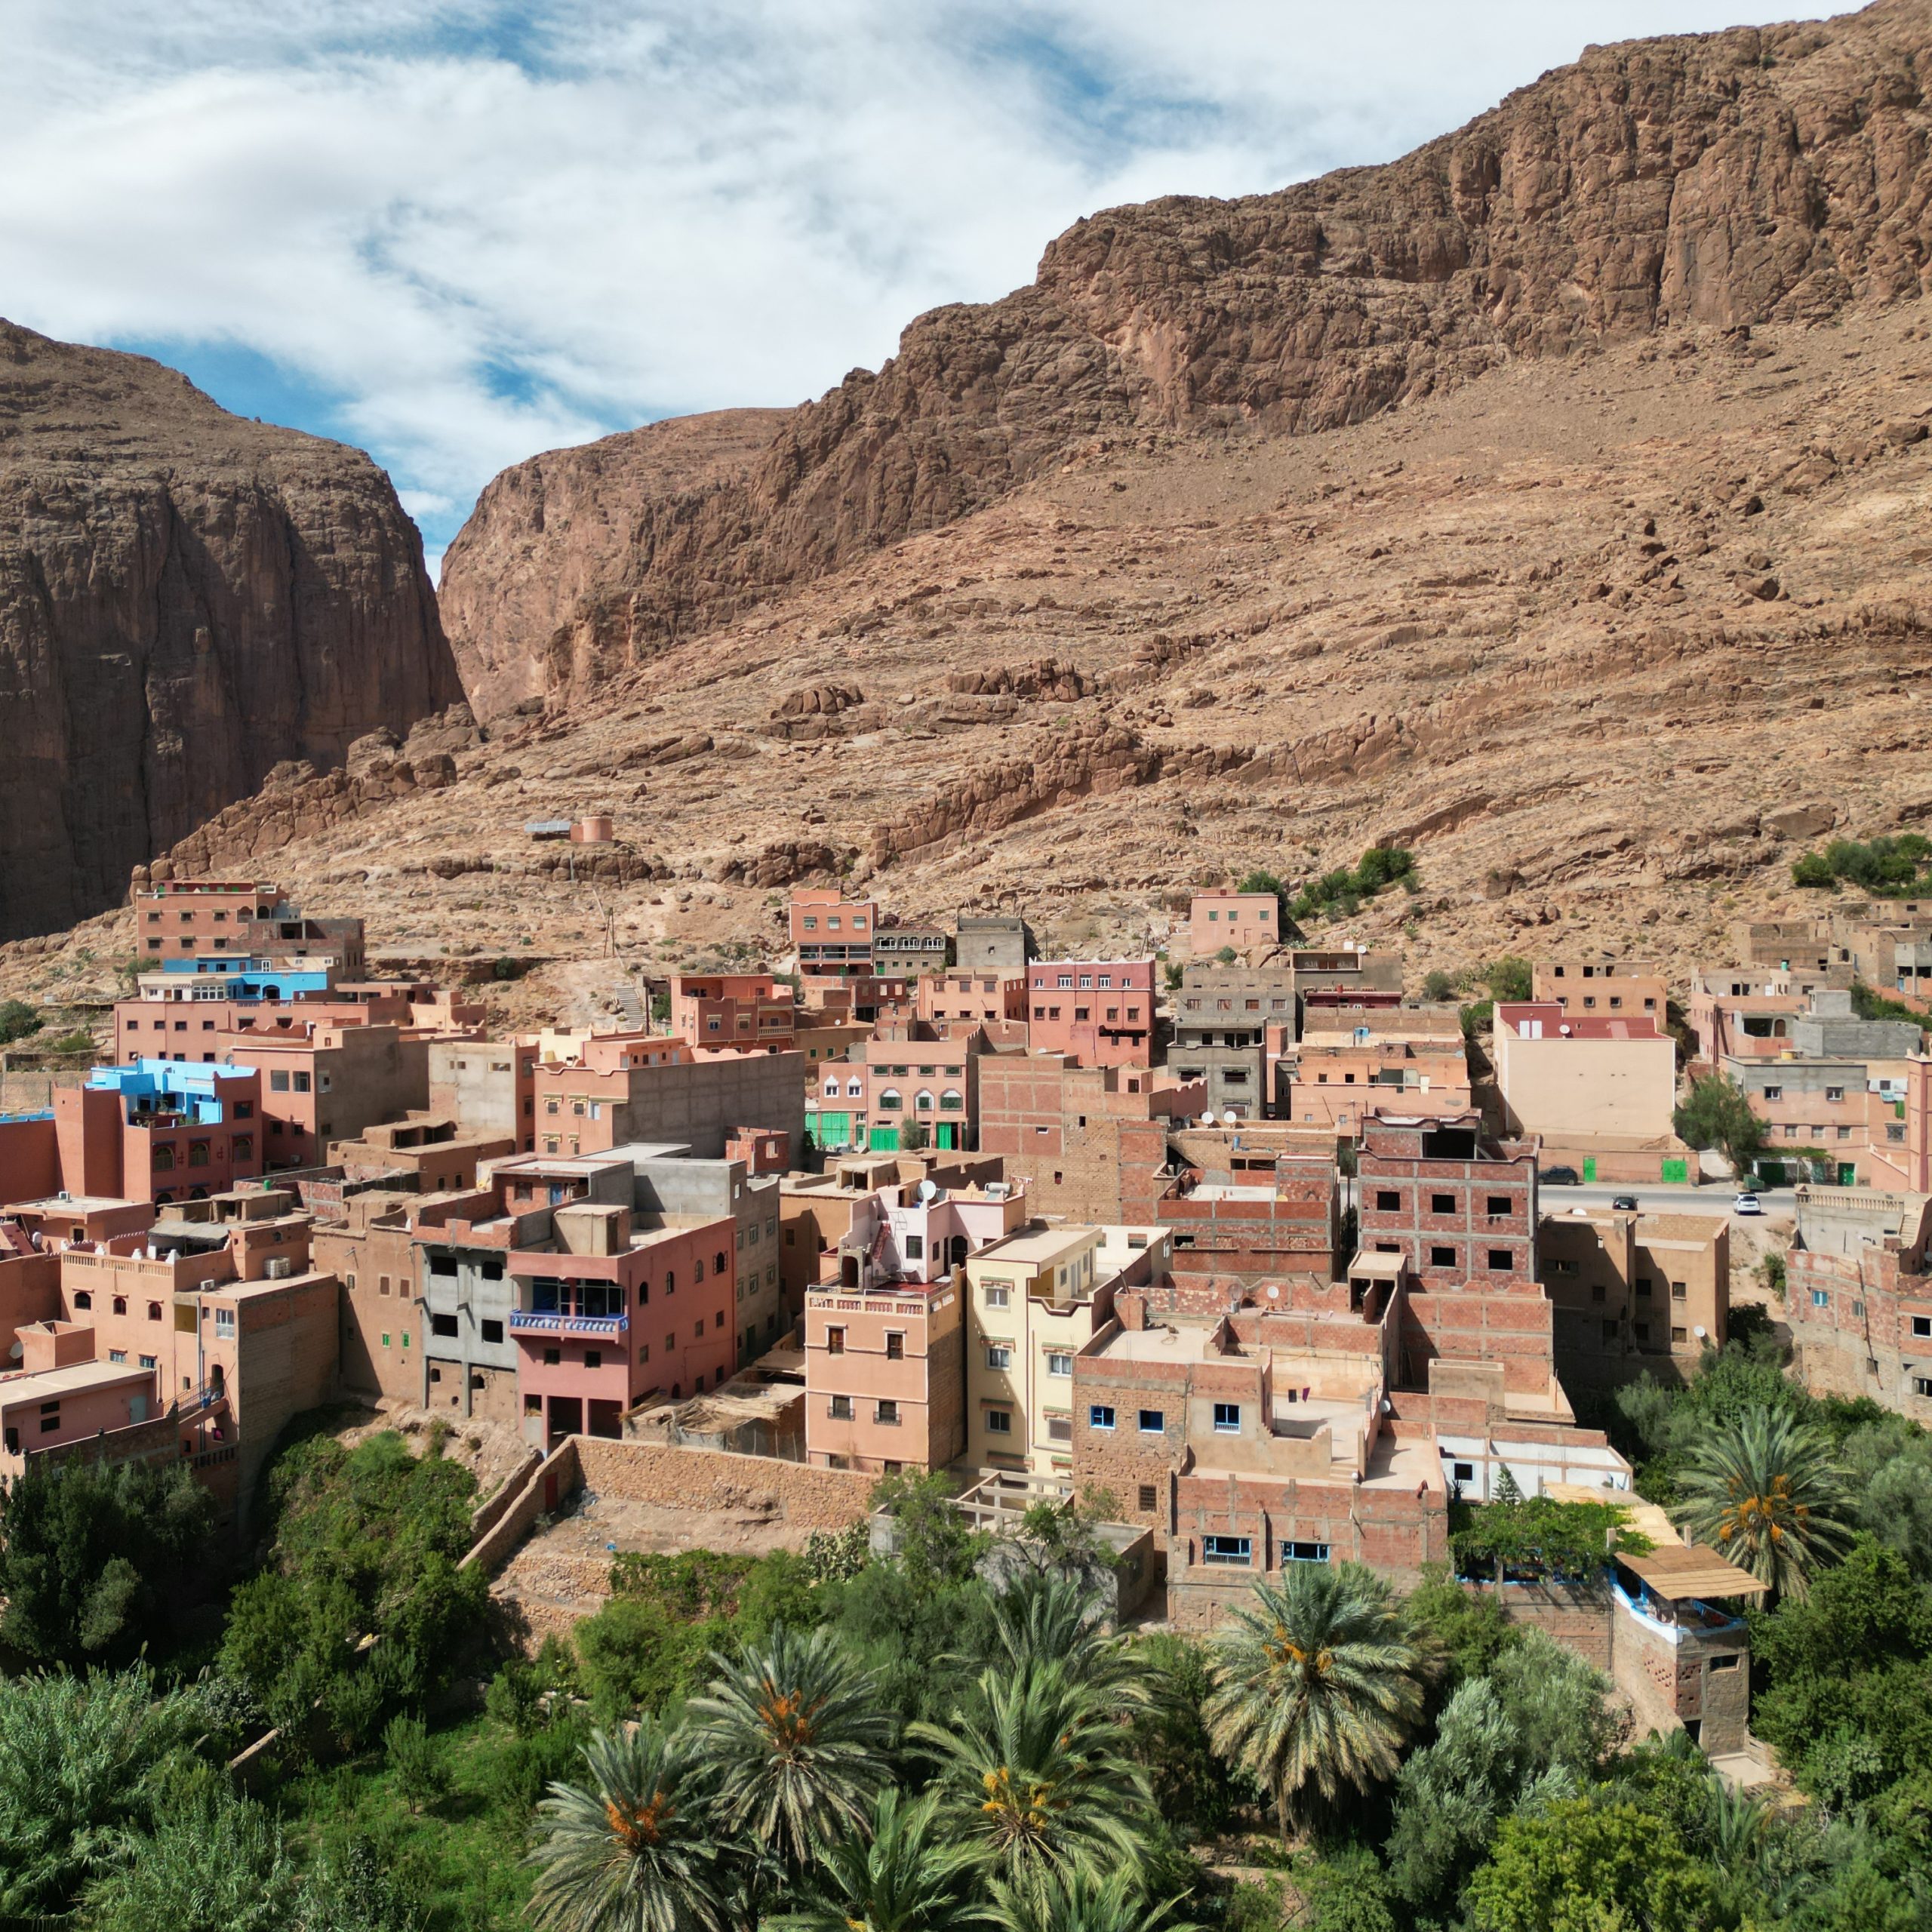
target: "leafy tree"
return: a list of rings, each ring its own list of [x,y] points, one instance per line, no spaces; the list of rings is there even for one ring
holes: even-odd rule
[[[0,1912],[25,1917],[66,1911],[85,1878],[103,1868],[122,1834],[143,1825],[151,1816],[157,1772],[165,1758],[198,1734],[199,1712],[195,1697],[183,1692],[156,1697],[152,1675],[143,1665],[117,1674],[35,1675],[11,1679],[0,1698]]]
[[[1687,1852],[1675,1829],[1666,1821],[1623,1802],[1601,1804],[1576,1798],[1502,1821],[1490,1860],[1474,1876],[1465,1895],[1472,1932],[1607,1932],[1624,1926],[1651,1932],[1706,1932],[1716,1921],[1712,1875]]]
[[[1619,1527],[1627,1520],[1627,1512],[1614,1505],[1522,1498],[1518,1490],[1515,1498],[1457,1509],[1466,1519],[1452,1534],[1452,1546],[1459,1564],[1466,1572],[1490,1569],[1500,1585],[1507,1577],[1574,1579],[1595,1575],[1601,1570],[1613,1538],[1636,1554],[1651,1547],[1647,1538]]]
[[[714,1825],[705,1752],[692,1733],[669,1730],[648,1717],[632,1728],[595,1735],[583,1754],[591,1776],[587,1786],[558,1783],[539,1808],[543,1835],[529,1857],[539,1874],[530,1910],[537,1925],[562,1932],[724,1932],[725,1915],[718,1867],[723,1847]]]
[[[1212,1642],[1217,1687],[1207,1709],[1214,1743],[1270,1792],[1284,1839],[1292,1822],[1306,1820],[1315,1799],[1332,1805],[1346,1787],[1364,1792],[1395,1774],[1399,1747],[1420,1719],[1429,1659],[1386,1582],[1361,1565],[1290,1565],[1278,1584],[1257,1582],[1251,1607],[1238,1608]]]
[[[91,1660],[125,1661],[149,1639],[189,1577],[211,1561],[212,1498],[186,1466],[72,1461],[56,1463],[35,1458],[0,1495],[0,1596],[6,1602],[0,1638],[29,1659],[76,1666]]]
[[[1149,1695],[1129,1710],[1130,1752],[1149,1778],[1157,1814],[1175,1829],[1194,1840],[1214,1836],[1226,1829],[1244,1793],[1228,1764],[1212,1748],[1203,1712],[1213,1686],[1205,1647],[1192,1638],[1162,1632],[1143,1639],[1134,1646],[1135,1662],[1145,1674]]]
[[[1257,868],[1248,872],[1236,884],[1235,891],[1242,894],[1269,893],[1275,896],[1277,904],[1278,931],[1284,931],[1289,916],[1290,896],[1286,883],[1271,871]]]
[[[151,1831],[124,1839],[118,1860],[89,1884],[85,1898],[85,1918],[91,1932],[283,1932],[295,1916],[300,1881],[277,1826],[260,1806],[236,1799],[225,1792],[205,1789],[165,1809]]]
[[[383,1735],[385,1755],[398,1789],[412,1813],[420,1813],[434,1805],[447,1793],[450,1782],[449,1770],[421,1720],[400,1714],[390,1720]]]
[[[1533,976],[1530,961],[1519,955],[1504,955],[1483,968],[1481,977],[1494,1001],[1521,1002],[1532,997]]]
[[[1310,1932],[1402,1932],[1392,1907],[1391,1887],[1379,1864],[1366,1847],[1355,1847],[1297,1860],[1294,1881],[1303,1899],[1306,1921]]]
[[[1416,866],[1413,853],[1404,848],[1377,847],[1364,852],[1355,868],[1339,868],[1305,882],[1284,914],[1284,926],[1333,914],[1352,917],[1364,901],[1398,881],[1412,891],[1416,888]]]
[[[872,1490],[872,1506],[891,1515],[896,1538],[895,1554],[905,1577],[916,1589],[929,1590],[970,1578],[990,1540],[984,1534],[976,1532],[952,1503],[954,1485],[942,1472],[924,1474],[904,1472],[882,1478]]]
[[[1932,859],[1932,841],[1918,833],[1909,833],[1881,836],[1865,841],[1838,838],[1830,842],[1821,854],[1804,855],[1792,866],[1793,883],[1800,888],[1835,889],[1839,882],[1850,882],[1878,897],[1911,897],[1927,889],[1928,859]]]
[[[9,1045],[40,1030],[43,1023],[37,1010],[17,998],[0,1002],[0,1046]]]
[[[326,1846],[303,1876],[294,1917],[298,1932],[420,1932],[421,1920],[405,1888],[384,1865],[374,1846],[365,1838],[356,1835],[343,1844]]]
[[[1435,1741],[1412,1755],[1401,1768],[1388,1857],[1392,1881],[1419,1908],[1447,1904],[1484,1857],[1498,1820],[1524,1806],[1575,1794],[1596,1769],[1616,1734],[1605,1703],[1611,1687],[1601,1675],[1540,1629],[1531,1629],[1521,1644],[1499,1657],[1493,1678],[1471,1680],[1457,1691],[1441,1716]]]
[[[804,1883],[804,1902],[766,1923],[772,1932],[847,1932],[857,1925],[867,1932],[951,1932],[989,1922],[991,1913],[969,1900],[979,1855],[974,1847],[949,1840],[939,1819],[937,1792],[914,1800],[890,1788],[878,1794],[865,1829],[845,1832],[825,1847]]]
[[[1457,989],[1456,979],[1445,971],[1438,968],[1431,970],[1426,974],[1423,983],[1424,998],[1432,1004],[1444,1002],[1452,999]]]
[[[990,1667],[979,1677],[975,1708],[955,1709],[949,1726],[916,1723],[907,1734],[935,1760],[950,1829],[980,1850],[1001,1882],[1020,1894],[1038,1896],[1051,1878],[1080,1869],[1097,1874],[1137,1860],[1150,1813],[1145,1777],[1124,1754],[1126,1741],[1112,1706],[1072,1678],[1060,1663],[1031,1663],[1014,1671]]]
[[[1817,1566],[1842,1555],[1850,1546],[1851,1506],[1844,1473],[1821,1432],[1797,1421],[1788,1408],[1756,1407],[1713,1430],[1691,1453],[1681,1473],[1680,1519],[1692,1534],[1771,1586],[1774,1595],[1804,1596]]]
[[[1487,1675],[1499,1654],[1522,1640],[1523,1626],[1511,1623],[1501,1598],[1492,1592],[1471,1590],[1457,1581],[1447,1564],[1424,1565],[1421,1581],[1404,1600],[1404,1611],[1413,1629],[1428,1638],[1443,1663],[1442,1676],[1449,1690],[1469,1679]]]
[[[1232,945],[1223,945],[1214,956],[1217,963],[1225,966],[1235,964],[1240,955]]]
[[[689,1713],[703,1743],[721,1767],[716,1801],[722,1822],[778,1852],[795,1872],[803,1869],[815,1849],[862,1823],[872,1800],[886,1781],[891,1720],[878,1706],[873,1680],[854,1666],[833,1631],[795,1633],[780,1627],[737,1662],[715,1654],[712,1660],[718,1672],[705,1696],[691,1700]]]
[[[1744,1091],[1727,1075],[1715,1073],[1694,1082],[1687,1098],[1673,1111],[1672,1128],[1678,1137],[1694,1149],[1717,1149],[1739,1177],[1745,1175],[1766,1143],[1765,1124],[1752,1109]]]

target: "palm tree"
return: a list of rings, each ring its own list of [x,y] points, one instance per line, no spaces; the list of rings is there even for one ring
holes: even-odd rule
[[[734,1662],[714,1653],[718,1673],[706,1694],[688,1706],[704,1747],[720,1767],[718,1806],[726,1826],[774,1849],[798,1872],[817,1847],[863,1823],[869,1804],[888,1777],[892,1717],[881,1707],[873,1676],[857,1668],[835,1632],[823,1628],[805,1635],[777,1626],[764,1644]]]
[[[1107,1626],[1106,1604],[1097,1591],[1084,1579],[1051,1573],[1029,1573],[1017,1578],[993,1600],[991,1650],[995,1661],[1016,1670],[1032,1663],[1060,1663],[1070,1677],[1095,1691],[1103,1688],[1140,1703],[1147,1698],[1146,1672],[1121,1637]]]
[[[1853,1508],[1846,1478],[1822,1433],[1798,1422],[1789,1411],[1765,1404],[1746,1410],[1731,1421],[1716,1424],[1693,1451],[1679,1482],[1684,1500],[1677,1513],[1684,1529],[1770,1586],[1771,1595],[1803,1598],[1816,1566],[1842,1558],[1851,1544]]]
[[[971,1844],[945,1842],[937,1824],[938,1793],[911,1801],[895,1789],[878,1795],[869,1829],[848,1835],[823,1848],[812,1874],[806,1899],[798,1908],[766,1921],[771,1932],[961,1932],[989,1922],[986,1908],[968,1902],[968,1879],[981,1854]]]
[[[1331,1804],[1346,1786],[1361,1790],[1395,1773],[1398,1746],[1421,1718],[1430,1657],[1411,1630],[1387,1584],[1363,1566],[1351,1562],[1336,1566],[1291,1564],[1277,1584],[1256,1583],[1254,1607],[1240,1609],[1211,1642],[1216,1687],[1204,1708],[1213,1744],[1271,1792],[1284,1839],[1292,1820],[1304,1820],[1315,1798]]]
[[[693,1736],[647,1717],[631,1730],[595,1734],[583,1752],[592,1780],[589,1788],[557,1783],[538,1808],[546,1832],[529,1857],[539,1872],[531,1910],[538,1924],[561,1932],[724,1932],[718,1867],[722,1847],[713,1829],[707,1774]]]
[[[1178,1898],[1158,1903],[1149,1900],[1137,1871],[1121,1866],[1103,1877],[1083,1870],[1049,1875],[1037,1890],[1029,1892],[997,1883],[992,1887],[997,1905],[992,1921],[1003,1932],[1200,1932],[1198,1927],[1173,1918]]]
[[[908,1732],[940,1763],[940,1784],[957,1832],[990,1861],[998,1877],[1017,1894],[1034,1896],[1054,1874],[1137,1864],[1140,1830],[1152,1804],[1143,1774],[1127,1759],[1114,1699],[1081,1685],[1057,1662],[1029,1662],[1014,1669],[991,1666],[978,1678],[977,1706],[971,1713],[955,1710],[949,1729],[918,1723]]]

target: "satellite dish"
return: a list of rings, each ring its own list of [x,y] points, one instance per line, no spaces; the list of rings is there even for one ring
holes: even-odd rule
[[[918,1200],[923,1204],[928,1204],[937,1198],[939,1191],[937,1184],[928,1177],[918,1182],[916,1192]]]
[[[11,1344],[8,1352],[9,1359],[16,1360],[19,1359],[23,1355],[23,1345],[17,1340]]]
[[[1224,1109],[1222,1117],[1223,1124],[1228,1126],[1232,1126],[1238,1124],[1238,1116],[1232,1109]]]
[[[1266,1290],[1267,1297],[1271,1300],[1279,1300],[1280,1291],[1278,1285],[1270,1284]]]
[[[1211,1109],[1201,1117],[1201,1124],[1203,1127],[1211,1128],[1216,1124],[1215,1116]]]
[[[1695,1327],[1693,1332],[1695,1337],[1700,1340],[1706,1339],[1707,1331],[1704,1327],[1700,1325]]]

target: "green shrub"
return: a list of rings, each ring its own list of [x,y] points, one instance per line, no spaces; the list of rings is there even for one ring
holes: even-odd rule
[[[0,1004],[0,1046],[10,1044],[40,1030],[43,1023],[37,1010],[18,999],[10,999]]]

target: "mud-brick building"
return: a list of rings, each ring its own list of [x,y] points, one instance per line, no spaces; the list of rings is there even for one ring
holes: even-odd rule
[[[1438,1119],[1377,1112],[1361,1121],[1357,1190],[1360,1246],[1370,1252],[1403,1255],[1423,1282],[1487,1275],[1534,1279],[1538,1206],[1536,1143],[1533,1140],[1491,1143],[1484,1134],[1479,1112]]]

